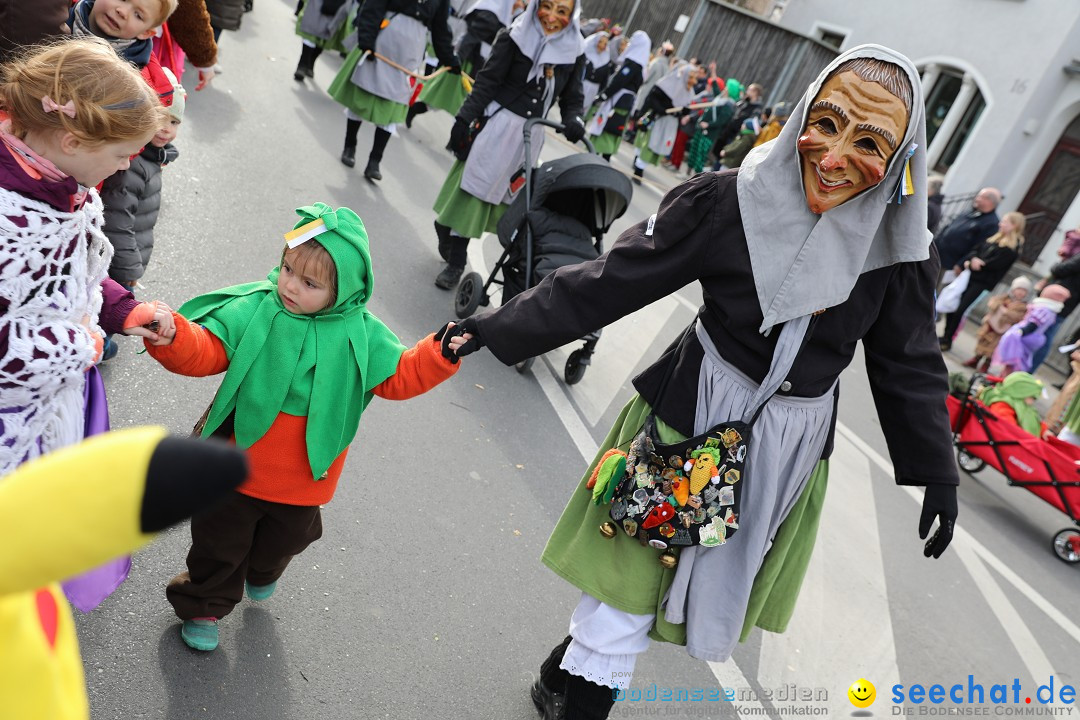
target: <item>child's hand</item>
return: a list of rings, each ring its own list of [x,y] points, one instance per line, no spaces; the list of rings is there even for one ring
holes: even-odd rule
[[[458,358],[463,357],[480,349],[484,344],[479,332],[478,326],[475,318],[469,317],[456,326],[452,323],[448,323],[442,342],[443,355],[453,362]]]
[[[123,328],[124,334],[142,337],[156,345],[168,345],[175,334],[175,329],[171,309],[165,303],[158,301],[140,303],[134,308],[125,320]]]

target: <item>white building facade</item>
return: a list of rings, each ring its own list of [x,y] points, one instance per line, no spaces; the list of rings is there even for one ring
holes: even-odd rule
[[[1029,236],[1032,253],[1024,255],[1036,272],[1044,272],[1054,261],[1065,231],[1080,226],[1080,3],[1075,0],[905,0],[901,2],[820,0],[785,0],[779,25],[835,45],[842,51],[866,42],[886,45],[909,56],[921,70],[928,119],[928,167],[945,175],[945,195],[972,193],[985,186],[999,187],[1006,196],[998,213],[1017,209],[1030,217]]]

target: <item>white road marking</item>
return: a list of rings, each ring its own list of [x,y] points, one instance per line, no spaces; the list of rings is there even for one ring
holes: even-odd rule
[[[828,693],[828,707],[837,717],[849,714],[852,709],[845,690],[862,676],[882,690],[899,682],[899,670],[892,624],[881,620],[890,614],[869,459],[843,438],[838,438],[830,463],[830,484],[822,514],[828,521],[821,524],[814,552],[788,631],[783,634],[763,632],[758,677],[762,688],[779,688],[794,684],[800,688],[823,689]]]

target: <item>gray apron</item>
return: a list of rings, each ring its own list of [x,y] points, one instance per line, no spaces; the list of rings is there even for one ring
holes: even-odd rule
[[[675,115],[664,114],[654,120],[650,132],[648,142],[648,149],[660,157],[665,157],[671,154],[678,130],[679,120]]]
[[[311,0],[306,6],[301,19],[300,26],[301,32],[326,40],[330,39],[335,35],[346,20],[353,3],[349,2],[344,3],[333,16],[322,15],[321,9],[324,0]]]
[[[517,192],[511,191],[510,180],[526,165],[524,155],[524,127],[527,119],[505,109],[493,100],[484,111],[488,121],[475,139],[464,167],[460,186],[462,190],[488,203],[495,204],[510,203]],[[539,125],[532,128],[530,140],[532,157],[528,159],[527,168],[534,168],[545,139],[544,127]],[[545,83],[541,112],[536,117],[544,118],[553,103],[555,82],[553,78]]]
[[[427,29],[425,25],[415,18],[401,14],[389,14],[386,19],[390,23],[379,32],[376,38],[374,51],[413,71],[419,71],[423,65],[425,52]],[[357,65],[351,78],[352,83],[371,94],[394,102],[407,105],[413,92],[408,75],[373,57],[369,57]]]
[[[787,322],[781,332],[769,373],[760,386],[722,358],[699,322],[695,330],[705,353],[700,371],[694,433],[703,433],[715,424],[732,419],[749,420],[761,402],[768,400],[753,428],[746,465],[739,530],[724,545],[712,548],[697,546],[683,549],[665,605],[665,617],[669,622],[687,625],[687,651],[694,657],[717,662],[727,661],[740,636],[753,581],[780,525],[797,501],[826,444],[833,408],[833,388],[817,398],[806,398],[772,395],[784,380],[800,347],[809,315]]]

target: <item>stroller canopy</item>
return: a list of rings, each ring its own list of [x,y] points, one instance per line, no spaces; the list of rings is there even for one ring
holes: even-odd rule
[[[556,213],[574,218],[586,226],[592,235],[602,235],[608,231],[615,220],[624,214],[628,207],[633,191],[630,180],[598,155],[581,153],[567,156],[542,164],[533,171],[531,194],[532,209],[544,207]],[[520,192],[498,223],[498,236],[505,242],[523,222],[526,214],[525,193]]]

